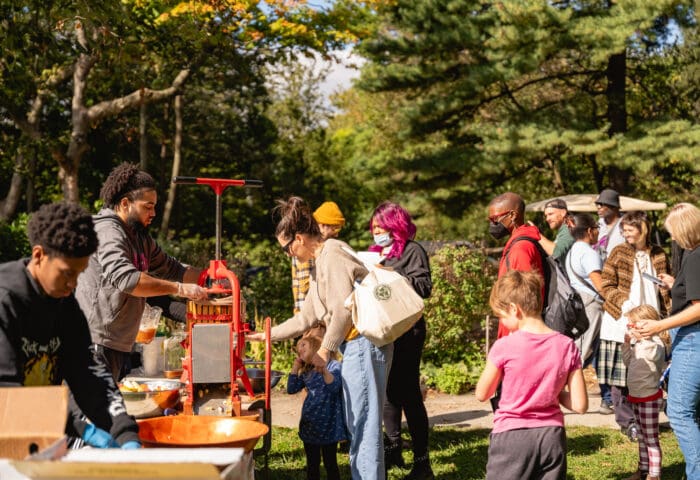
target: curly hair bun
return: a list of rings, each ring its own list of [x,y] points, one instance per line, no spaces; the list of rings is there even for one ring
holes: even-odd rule
[[[31,217],[27,226],[29,240],[32,246],[41,246],[47,254],[71,258],[79,258],[89,256],[97,250],[98,240],[94,228],[92,217],[84,208],[77,204],[66,202],[58,202],[41,206]]]
[[[148,190],[157,188],[155,182],[152,176],[145,172],[140,170],[138,166],[131,163],[125,162],[114,168],[111,172],[104,184],[100,192],[100,197],[104,202],[107,207],[112,208],[125,196],[132,201],[138,197],[135,194],[143,189]]]

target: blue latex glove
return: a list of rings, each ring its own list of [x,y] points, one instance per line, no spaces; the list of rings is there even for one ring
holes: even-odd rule
[[[82,440],[88,445],[98,448],[113,448],[118,446],[109,433],[99,428],[92,424],[87,424],[82,436]]]
[[[141,448],[141,446],[140,442],[136,441],[128,441],[121,446],[121,449],[137,449]]]

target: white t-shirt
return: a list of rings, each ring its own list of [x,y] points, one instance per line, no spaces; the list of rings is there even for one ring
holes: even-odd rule
[[[598,271],[602,271],[603,263],[599,255],[588,243],[579,240],[574,243],[566,257],[565,264],[567,274],[571,285],[577,292],[586,294],[594,297],[599,298],[597,291],[595,290],[589,277],[592,272]]]
[[[609,227],[602,218],[598,220],[599,230],[599,245],[605,236],[607,238],[607,242],[603,248],[603,246],[599,246],[598,250],[601,257],[605,260],[615,247],[625,242],[620,226],[620,222],[621,218],[617,220],[614,224]]]

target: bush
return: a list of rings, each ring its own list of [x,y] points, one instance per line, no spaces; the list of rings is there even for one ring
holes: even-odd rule
[[[16,219],[11,222],[0,222],[0,262],[5,262],[29,256],[31,251],[26,232],[26,227],[29,216],[25,213],[21,213]]]
[[[426,302],[426,319],[428,327],[428,334],[422,359],[438,366],[463,362],[466,366],[468,371],[472,370],[475,363],[482,364],[484,355],[485,337],[485,320],[490,311],[488,304],[490,290],[496,279],[496,269],[482,252],[461,247],[447,246],[439,250],[431,259],[433,286],[432,295]]]
[[[484,359],[482,355],[471,360],[473,361],[454,363],[455,364],[447,363],[439,367],[429,363],[423,364],[421,368],[422,376],[426,386],[437,389],[442,392],[449,394],[460,394],[469,390],[475,386],[477,382],[484,365]]]

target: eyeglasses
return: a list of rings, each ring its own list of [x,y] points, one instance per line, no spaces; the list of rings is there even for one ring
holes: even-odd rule
[[[296,237],[294,235],[293,238],[282,247],[282,248],[284,252],[287,256],[291,256],[291,251],[290,253],[291,246],[294,242],[296,239]]]
[[[511,210],[507,210],[509,211],[502,212],[488,217],[489,222],[493,224],[494,224],[498,223],[500,219],[506,215],[511,213],[513,211]]]

